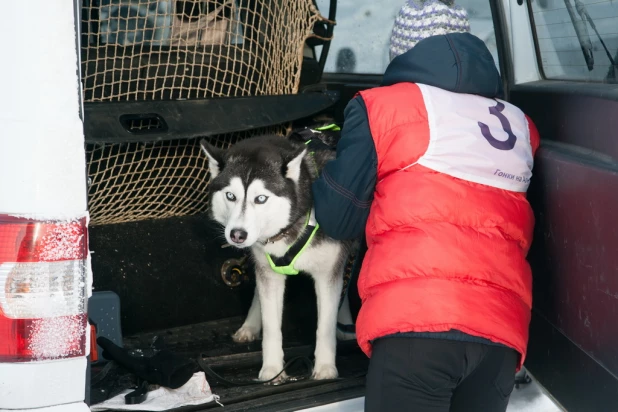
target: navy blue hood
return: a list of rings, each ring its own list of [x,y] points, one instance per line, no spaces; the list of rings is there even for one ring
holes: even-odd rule
[[[501,77],[495,65],[494,59],[482,40],[469,33],[450,33],[450,34],[434,36],[421,40],[410,50],[394,58],[388,66],[384,75],[382,85],[387,86],[403,82],[419,83],[458,93],[473,94],[491,98],[502,97],[503,92]]]

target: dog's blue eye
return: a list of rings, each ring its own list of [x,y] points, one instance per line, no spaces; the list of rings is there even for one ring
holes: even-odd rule
[[[230,201],[236,201],[236,199],[235,195],[230,192],[226,192],[226,198]]]
[[[263,204],[268,200],[268,196],[262,195],[255,197],[255,203],[258,204]]]

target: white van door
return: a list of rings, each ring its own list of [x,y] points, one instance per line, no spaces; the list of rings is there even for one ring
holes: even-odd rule
[[[86,311],[91,282],[87,229],[88,221],[84,142],[79,78],[78,39],[76,35],[76,5],[69,1],[30,0],[3,3],[3,23],[0,27],[0,48],[3,57],[0,69],[0,122],[2,126],[0,133],[0,411],[21,410],[76,412],[90,410],[84,402],[89,335]]]

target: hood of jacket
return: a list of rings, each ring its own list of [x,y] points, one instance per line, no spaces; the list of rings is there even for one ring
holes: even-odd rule
[[[456,93],[472,94],[490,98],[502,97],[503,93],[502,80],[492,55],[482,40],[469,33],[452,33],[444,35],[432,36],[417,43],[415,47],[393,59],[387,68],[383,78],[382,87],[404,82],[418,83],[436,87]]]

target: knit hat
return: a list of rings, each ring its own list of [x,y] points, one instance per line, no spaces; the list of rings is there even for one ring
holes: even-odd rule
[[[406,52],[415,46],[419,41],[432,36],[460,32],[470,32],[470,27],[466,10],[460,6],[454,5],[455,0],[407,0],[396,17],[390,40],[390,60]]]

